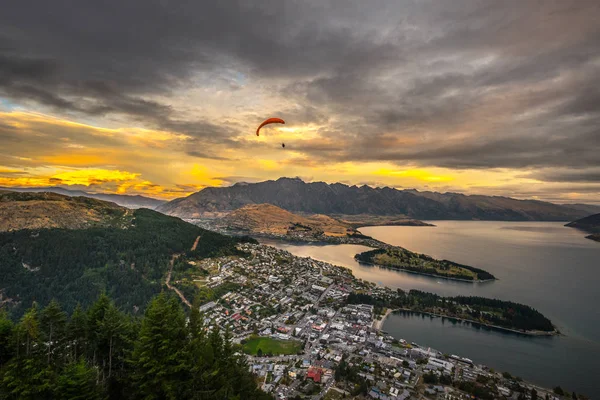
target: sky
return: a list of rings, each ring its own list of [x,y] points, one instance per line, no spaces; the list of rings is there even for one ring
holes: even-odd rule
[[[143,195],[168,199],[185,196],[208,186],[227,186],[241,181],[254,182],[286,176],[312,181],[530,198],[562,203],[600,203],[600,2],[593,0],[511,0],[499,1],[451,0],[303,0],[220,1],[108,0],[102,2],[21,0],[4,7],[0,13],[0,186],[55,186],[99,192]],[[253,131],[267,117],[282,117],[287,124],[266,126],[258,138]]]

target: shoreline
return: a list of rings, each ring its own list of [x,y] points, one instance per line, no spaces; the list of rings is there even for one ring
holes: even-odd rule
[[[385,314],[383,315],[381,319],[375,320],[374,321],[372,325],[373,329],[375,329],[381,331],[386,319],[387,319],[390,314],[396,311],[401,310],[399,309],[395,309],[387,308]]]
[[[542,331],[522,331],[515,329],[489,324],[478,321],[429,312],[412,310],[404,308],[392,309],[388,308],[383,316],[380,320],[374,320],[372,327],[377,330],[381,331],[384,323],[391,313],[398,311],[403,311],[423,314],[438,317],[447,318],[454,321],[467,322],[471,324],[487,327],[491,329],[531,337],[549,337],[562,335],[555,326],[555,330],[550,332]],[[397,271],[401,271],[434,278],[440,278],[460,282],[476,284],[492,282],[499,279],[497,278],[485,280],[468,280],[435,275],[421,272],[406,270],[406,269],[390,267],[377,264],[359,261],[355,257],[355,261],[360,264],[370,265],[378,267]],[[284,243],[292,244],[296,243],[301,244],[317,244],[317,242],[295,241],[287,240],[279,238],[274,240]],[[321,242],[320,245],[343,244],[341,243],[333,243]],[[266,238],[272,240],[274,238]],[[388,244],[381,242],[388,246]],[[343,267],[347,269],[351,268]]]
[[[555,327],[555,330],[550,332],[544,331],[522,331],[517,329],[509,328],[491,324],[485,323],[478,321],[445,315],[431,312],[423,311],[418,311],[405,308],[399,308],[393,311],[401,311],[437,317],[446,318],[451,320],[471,323],[469,324],[484,326],[493,329],[517,334],[532,337],[547,337],[558,336],[562,335]],[[387,318],[388,314],[384,317]],[[381,326],[384,324],[382,322]]]
[[[450,277],[439,275],[431,274],[423,272],[414,271],[402,268],[396,267],[392,267],[373,263],[361,261],[357,260],[355,255],[355,260],[360,264],[364,264],[392,270],[400,271],[426,276],[445,279],[454,281],[470,283],[482,283],[493,282],[500,279],[497,278],[481,280],[477,279],[471,280]]]
[[[317,240],[313,241],[296,238],[273,237],[272,235],[253,235],[256,239],[261,238],[273,241],[277,241],[285,244],[296,245],[313,245],[317,246],[336,245],[350,244],[353,245],[360,245],[375,249],[380,248],[395,247],[384,242],[379,241],[376,239],[358,239],[358,241],[364,241],[366,242],[344,243],[334,240],[330,241],[322,240]],[[369,265],[392,270],[405,272],[420,275],[460,282],[473,283],[484,283],[493,282],[499,280],[498,278],[480,280],[480,279],[471,280],[456,278],[440,275],[431,274],[423,272],[414,271],[402,268],[386,266],[378,264],[356,260],[356,254],[353,259],[360,264]],[[373,241],[376,243],[370,243],[367,241]]]

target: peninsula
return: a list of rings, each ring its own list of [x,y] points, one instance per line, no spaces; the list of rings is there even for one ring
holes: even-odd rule
[[[361,263],[372,264],[394,269],[431,276],[468,282],[479,282],[495,280],[493,275],[480,269],[446,260],[437,260],[427,255],[415,253],[401,247],[393,246],[361,233],[356,227],[366,223],[397,225],[406,225],[419,227],[434,226],[417,220],[412,220],[401,217],[376,217],[365,215],[332,217],[319,214],[296,214],[270,204],[249,204],[218,218],[189,221],[208,229],[226,234],[247,235],[257,238],[292,242],[363,245],[374,249],[357,255],[354,258]]]
[[[368,251],[355,255],[355,259],[359,262],[363,263],[376,265],[410,272],[456,280],[475,282],[481,282],[495,280],[494,276],[486,271],[473,267],[446,260],[437,260],[427,255],[415,253],[400,247],[394,246],[387,246],[384,248],[380,248]]]
[[[577,220],[565,225],[565,226],[575,228],[583,231],[590,234],[586,238],[600,242],[600,213]]]

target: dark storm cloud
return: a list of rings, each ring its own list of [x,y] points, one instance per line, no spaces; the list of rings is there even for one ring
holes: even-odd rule
[[[200,158],[216,160],[228,160],[228,158],[219,156],[214,154],[202,152],[200,151],[190,150],[185,153],[191,156]]]
[[[170,95],[198,84],[197,76],[231,69],[287,101],[278,112],[293,124],[322,124],[321,139],[289,144],[313,161],[389,161],[393,163],[457,168],[586,167],[600,164],[600,92],[596,89],[600,74],[600,6],[593,0],[503,1],[359,1],[338,0],[313,2],[272,0],[251,4],[246,1],[194,2],[169,3],[157,0],[109,1],[91,4],[82,2],[21,0],[0,12],[0,93],[15,100],[36,102],[56,109],[93,116],[120,114],[154,127],[187,134],[192,138],[182,151],[194,156],[210,154],[201,144],[241,147],[233,138],[241,131],[235,124],[225,126],[197,117],[185,117],[183,111],[169,104]],[[232,80],[228,89],[237,91],[241,84]]]
[[[537,171],[536,172],[524,175],[523,177],[549,182],[556,182],[595,183],[600,184],[600,167],[595,168],[575,169],[564,170],[562,169],[549,169]]]

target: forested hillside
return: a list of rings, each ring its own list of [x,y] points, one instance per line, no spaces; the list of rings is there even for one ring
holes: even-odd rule
[[[0,312],[0,399],[82,399],[89,400],[112,399],[249,399],[270,399],[268,395],[259,390],[243,358],[236,356],[228,332],[221,333],[217,327],[209,331],[203,327],[197,306],[191,313],[188,325],[181,305],[176,298],[162,293],[151,301],[143,318],[135,318],[120,311],[106,295],[102,295],[87,309],[78,306],[69,317],[55,300],[43,309],[34,304],[15,325],[4,313]]]
[[[368,251],[355,255],[355,259],[360,262],[365,263],[383,266],[395,269],[400,269],[418,273],[470,281],[483,281],[496,279],[493,275],[486,271],[474,267],[445,260],[438,260],[426,255],[412,252],[408,250],[398,247],[390,247],[383,249],[376,249]]]
[[[371,304],[380,309],[384,307],[408,310],[409,311],[439,314],[449,317],[468,320],[473,322],[486,324],[508,329],[517,330],[525,333],[534,331],[550,333],[555,333],[556,329],[550,320],[538,311],[526,305],[497,299],[492,299],[475,296],[442,297],[436,294],[415,290],[407,292],[397,289],[397,295],[392,298],[382,298],[362,293],[350,293],[347,301],[351,304]]]
[[[127,229],[99,227],[78,230],[58,229],[24,230],[0,233],[0,304],[4,304],[14,317],[18,317],[35,301],[46,305],[54,297],[70,312],[79,301],[86,307],[103,291],[109,294],[123,310],[134,313],[142,309],[152,297],[160,292],[163,279],[172,255],[177,253],[197,257],[207,257],[220,255],[237,254],[235,244],[240,240],[210,232],[176,218],[145,209],[134,210],[130,225]],[[196,249],[192,252],[191,247],[198,235],[201,239]]]

